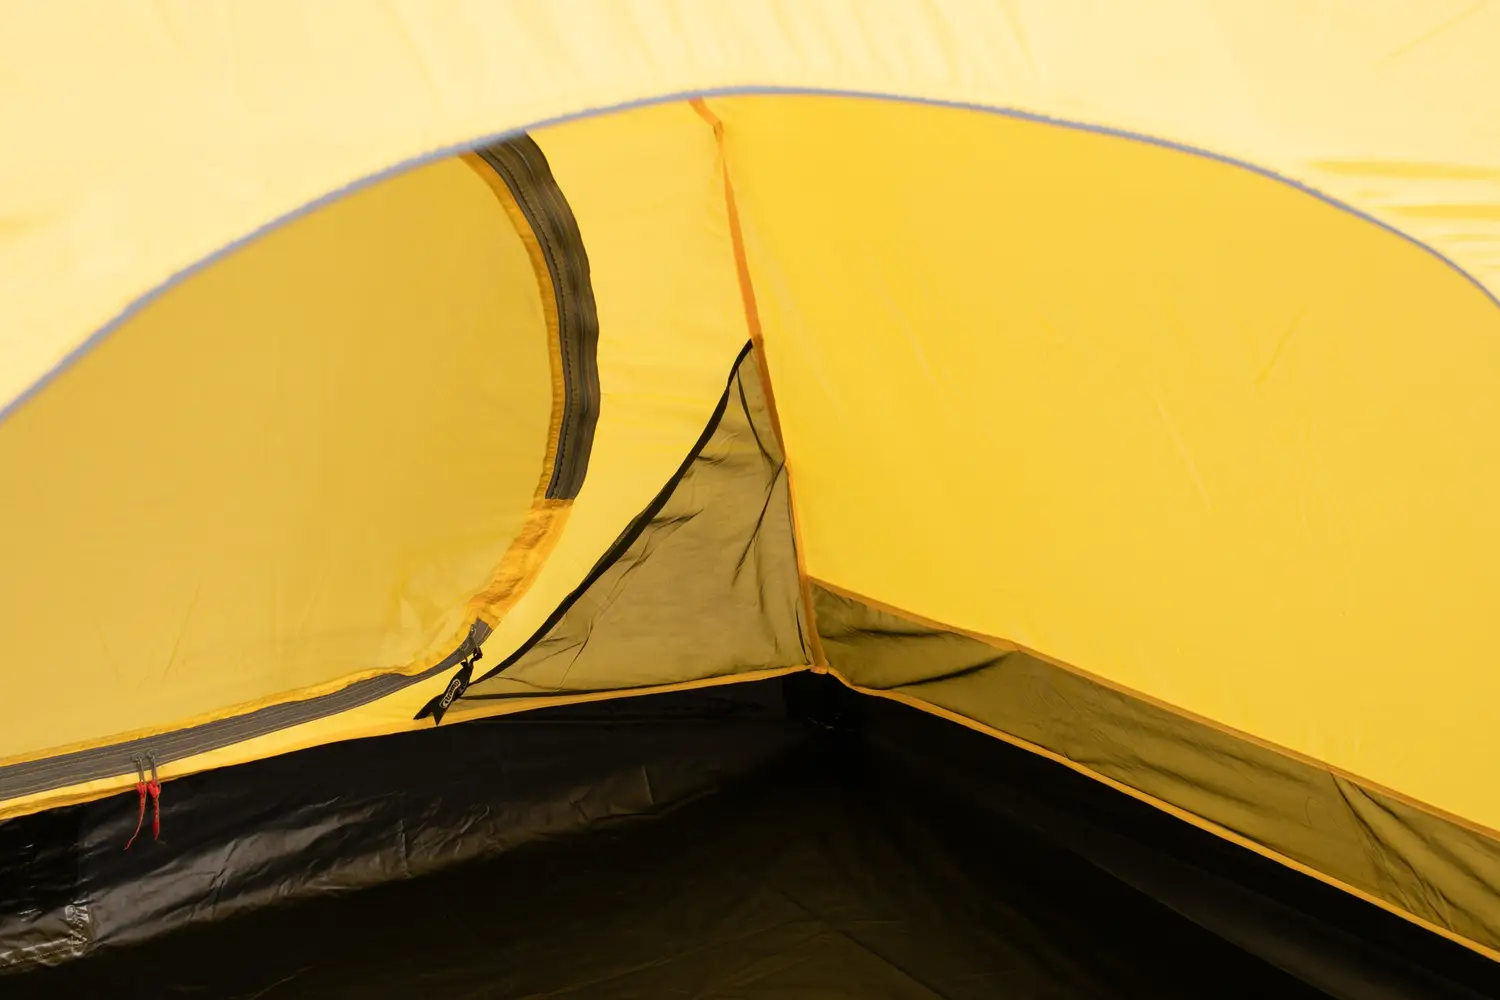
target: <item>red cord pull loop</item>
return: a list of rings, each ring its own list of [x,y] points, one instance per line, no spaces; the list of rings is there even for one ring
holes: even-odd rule
[[[152,755],[147,754],[146,759],[150,766],[151,777],[147,787],[153,806],[153,841],[159,841],[161,824],[160,807],[161,785],[158,774],[156,763]]]
[[[134,755],[132,759],[136,765],[138,773],[138,779],[136,787],[138,795],[138,819],[136,828],[127,842],[124,849],[128,851],[135,841],[143,826],[149,787],[143,762],[139,755]]]

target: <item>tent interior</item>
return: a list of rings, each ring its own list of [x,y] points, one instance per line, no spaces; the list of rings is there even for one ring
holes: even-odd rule
[[[53,288],[47,311],[91,333],[32,352],[0,421],[0,995],[23,996],[1194,997],[1476,998],[1500,993],[1500,788],[1482,764],[1500,754],[1492,599],[1500,594],[1499,301],[1483,282],[1419,240],[1266,167],[1120,129],[960,103],[851,94],[764,92],[663,99],[442,144],[423,132],[391,159],[244,225],[185,199],[159,233],[182,265],[148,281],[146,264],[105,323]],[[255,198],[263,188],[213,175],[206,187]]]
[[[1204,997],[1479,998],[1500,990],[1492,962],[1392,915],[1188,825],[1052,762],[914,709],[854,693],[831,679],[800,674],[768,681],[542,710],[435,730],[341,743],[182,779],[163,803],[163,841],[141,854],[120,851],[135,817],[109,801],[44,813],[2,826],[5,899],[22,901],[29,915],[0,927],[11,947],[51,950],[51,968],[2,979],[6,997],[77,997],[576,996],[599,997]]]

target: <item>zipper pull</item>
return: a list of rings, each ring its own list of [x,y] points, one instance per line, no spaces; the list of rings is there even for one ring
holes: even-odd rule
[[[153,842],[159,841],[161,824],[160,806],[161,792],[162,787],[160,782],[156,763],[152,754],[148,753],[144,756],[150,768],[150,780],[147,787],[153,806]]]
[[[483,655],[476,638],[476,626],[471,626],[469,635],[460,651],[467,654],[460,667],[442,693],[429,701],[413,719],[418,720],[431,716],[435,725],[440,724],[443,716],[455,701],[462,696],[471,682],[474,665]]]
[[[136,788],[138,796],[138,820],[136,828],[126,843],[124,850],[128,851],[138,836],[144,823],[145,813],[149,787],[142,758],[138,753],[131,758],[137,768],[138,778]]]

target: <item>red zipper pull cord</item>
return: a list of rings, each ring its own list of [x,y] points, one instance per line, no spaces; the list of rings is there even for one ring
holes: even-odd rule
[[[161,785],[158,774],[156,763],[153,756],[148,753],[145,758],[149,764],[151,776],[147,788],[153,803],[153,824],[152,829],[153,841],[159,841],[161,823],[160,810]]]
[[[134,832],[127,842],[124,849],[128,851],[141,831],[144,821],[149,786],[146,778],[144,765],[140,755],[133,755],[132,759],[138,770],[138,779],[136,787],[138,795],[138,821]]]

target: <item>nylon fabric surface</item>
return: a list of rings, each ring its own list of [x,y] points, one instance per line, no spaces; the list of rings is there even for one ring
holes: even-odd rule
[[[1348,893],[1232,843],[1038,755],[909,706],[849,693],[845,711],[858,713],[873,758],[900,766],[986,814],[1005,818],[1082,857],[1202,927],[1340,1000],[1473,1000],[1500,992],[1500,965]]]
[[[55,670],[7,669],[0,723],[0,759],[197,721],[371,673],[436,664],[471,624],[468,605],[525,530],[552,451],[554,385],[539,280],[521,237],[491,189],[461,161],[449,159],[329,206],[243,250],[164,296],[0,430],[0,464],[7,480],[0,512],[0,657],[8,664],[55,664]],[[69,696],[56,697],[59,672],[68,678]]]
[[[588,475],[570,513],[568,528],[529,589],[499,624],[485,648],[491,665],[521,646],[580,582],[636,516],[649,505],[688,455],[724,392],[726,378],[748,337],[742,314],[712,137],[687,105],[645,108],[630,117],[608,117],[541,130],[533,134],[576,218],[590,261],[590,277],[598,312],[601,401]]]
[[[180,930],[287,904],[417,878],[497,856],[521,846],[663,813],[762,767],[804,740],[805,732],[785,715],[775,682],[719,692],[691,693],[539,711],[522,717],[329,746],[172,782],[163,800],[163,840],[120,850],[135,818],[114,799],[0,824],[0,974],[61,963]]]
[[[450,873],[243,917],[4,982],[8,997],[85,995],[108,984],[111,996],[311,997],[354,992],[370,997],[405,997],[416,989],[435,995],[638,997],[642,996],[931,998],[1052,997],[1309,997],[1320,995],[1070,855],[1011,825],[999,825],[899,772],[811,749],[654,822],[558,839]]]
[[[1500,10],[1465,0],[1357,0],[1249,9],[1230,0],[1160,0],[1124,8],[1033,0],[999,5],[979,0],[915,0],[875,12],[850,0],[742,0],[705,6],[691,0],[467,3],[388,7],[342,2],[309,9],[294,0],[249,0],[206,8],[192,2],[98,4],[72,0],[9,9],[0,25],[5,85],[0,124],[15,150],[0,173],[0,216],[12,220],[0,245],[0,330],[0,398],[12,401],[140,297],[225,246],[335,191],[417,159],[567,116],[672,95],[735,87],[822,88],[1009,108],[1133,131],[1237,157],[1323,189],[1428,240],[1495,289],[1500,247],[1496,184],[1500,176],[1500,138],[1491,127],[1500,100],[1493,54]],[[98,150],[108,150],[109,170],[97,170]]]
[[[1494,943],[1500,789],[1484,767],[1500,753],[1492,607],[1500,593],[1500,396],[1492,384],[1500,363],[1500,8],[1467,0],[1349,0],[1248,10],[1227,0],[1155,0],[1143,5],[911,0],[874,15],[850,0],[439,3],[435,5],[122,3],[101,11],[69,1],[0,13],[0,126],[19,152],[0,161],[0,545],[0,661],[23,664],[0,719],[0,761],[174,729],[397,669],[414,674],[450,653],[481,587],[497,595],[488,664],[522,647],[667,482],[718,400],[724,365],[749,335],[764,349],[787,454],[761,453],[762,507],[732,574],[702,499],[677,494],[602,589],[591,588],[500,687],[584,697],[798,668],[818,645],[781,590],[787,546],[810,574],[893,607],[1015,643],[1141,695],[1160,719],[1068,695],[1114,720],[1088,735],[1032,704],[1036,735],[1115,736],[1093,763],[1137,792],[1191,798],[1232,837],[1286,841],[1286,856],[1474,941]],[[523,129],[534,133],[573,212],[598,295],[598,418],[590,466],[567,525],[521,500],[547,463],[550,387],[497,341],[562,322],[527,301],[517,247],[475,235],[497,214],[467,211],[457,155]],[[335,740],[402,730],[445,680],[437,676],[357,709],[170,763],[168,778]],[[881,691],[918,687],[947,713],[970,720],[1030,658],[891,629],[894,642],[922,645],[925,673]],[[1175,720],[1188,715],[1280,748],[1265,760],[1207,739],[1178,759]],[[88,798],[131,784],[129,773],[0,802],[0,816]],[[1262,774],[1254,801],[1207,793],[1225,759]],[[307,234],[377,203],[387,216],[301,245]],[[715,647],[660,642],[687,620],[730,639]],[[676,594],[665,568],[676,545],[702,582]],[[879,685],[906,669],[888,646],[866,654]],[[247,294],[246,262],[260,261],[269,294]],[[518,540],[528,560],[493,573]],[[432,245],[485,249],[440,261]]]
[[[1500,842],[1453,822],[1251,742],[1135,698],[1030,655],[913,622],[819,587],[815,591],[818,624],[831,665],[858,687],[895,693],[954,713],[1057,754],[1097,775],[1108,777],[1379,898],[1396,908],[1494,950],[1500,948]]]
[[[716,99],[755,283],[771,377],[795,484],[808,575],[922,616],[1021,645],[1489,827],[1500,828],[1500,788],[1477,763],[1500,755],[1500,733],[1489,719],[1500,685],[1483,652],[1497,644],[1497,618],[1480,610],[1500,586],[1500,441],[1479,429],[1500,424],[1500,309],[1468,280],[1407,241],[1312,196],[1240,167],[1122,138],[972,112],[847,99],[769,96]]]
[[[553,128],[534,135],[575,218],[589,255],[599,326],[598,362],[601,400],[587,479],[568,512],[566,527],[527,589],[505,615],[485,645],[492,664],[523,642],[573,588],[680,465],[724,391],[725,375],[748,336],[741,309],[713,139],[689,107],[680,105],[647,109],[629,118],[591,120],[585,129]],[[414,729],[413,714],[448,683],[446,673],[371,704],[166,765],[164,775],[174,777],[340,740]],[[19,814],[133,788],[133,773],[0,803],[0,815]],[[671,363],[641,364],[642,351]],[[609,158],[596,155],[601,141],[612,150]]]

